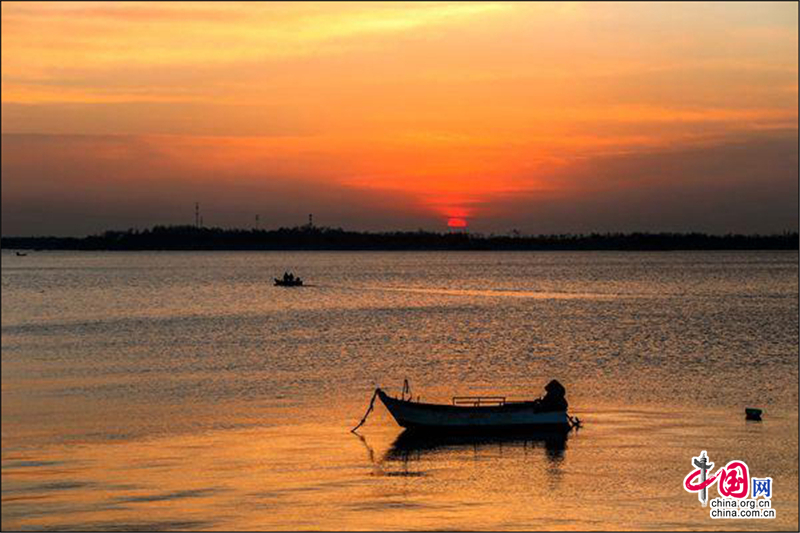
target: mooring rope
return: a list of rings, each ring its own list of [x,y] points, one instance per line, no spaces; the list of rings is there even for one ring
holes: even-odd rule
[[[369,460],[373,465],[378,466],[378,464],[375,459],[374,451],[367,441],[364,436],[354,432],[353,434],[361,441],[368,453]]]
[[[378,393],[379,389],[376,388],[370,401],[368,408],[360,422],[350,431],[354,433],[366,422],[367,418],[372,411],[374,407],[374,403]]]

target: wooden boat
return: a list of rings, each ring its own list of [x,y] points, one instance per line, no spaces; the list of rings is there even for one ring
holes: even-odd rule
[[[299,278],[295,278],[290,280],[286,280],[277,278],[274,278],[274,285],[277,286],[292,287],[303,286],[303,281]]]
[[[452,405],[416,402],[403,398],[393,398],[380,389],[376,389],[376,393],[398,424],[407,429],[419,431],[476,432],[496,432],[530,430],[560,430],[567,431],[574,425],[566,410],[555,411],[542,408],[542,403],[535,401],[509,402],[503,397],[454,397]]]

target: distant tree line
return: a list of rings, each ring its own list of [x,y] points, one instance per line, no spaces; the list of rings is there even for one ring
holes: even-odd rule
[[[212,228],[189,226],[157,226],[144,230],[110,231],[81,238],[67,237],[2,237],[2,247],[9,249],[86,250],[632,250],[798,250],[798,232],[767,235],[742,235],[738,234],[712,235],[700,233],[604,233],[525,236],[516,234],[512,236],[483,235],[464,232],[442,233],[424,231],[406,232],[361,232],[332,228],[306,226],[271,230],[251,230]]]

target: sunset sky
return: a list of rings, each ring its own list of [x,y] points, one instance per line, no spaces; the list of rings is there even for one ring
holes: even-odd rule
[[[206,226],[252,227],[257,213],[263,227],[303,224],[312,211],[319,225],[372,230],[441,229],[466,223],[471,231],[540,233],[624,231],[776,232],[798,228],[798,6],[795,2],[619,4],[582,3],[248,4],[228,3],[2,3],[2,235],[82,235],[103,230],[194,222],[194,201],[200,202]]]

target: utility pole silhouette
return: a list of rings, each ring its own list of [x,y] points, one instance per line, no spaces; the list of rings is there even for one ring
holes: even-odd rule
[[[256,214],[255,217],[255,224],[256,230],[260,229],[259,218],[259,214]]]
[[[309,214],[309,220],[308,224],[309,228],[313,228],[313,214]]]
[[[199,203],[195,201],[195,227],[200,227],[200,226]]]

